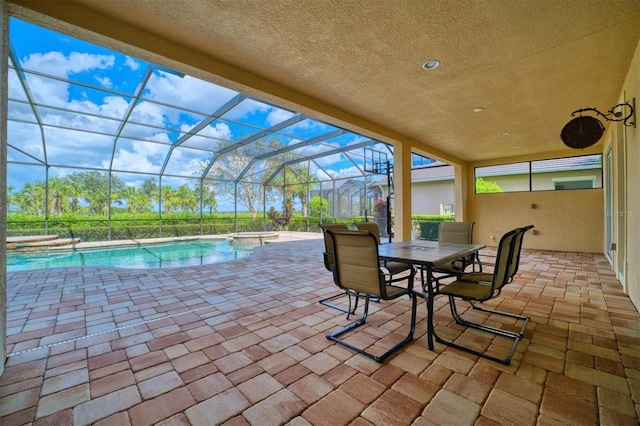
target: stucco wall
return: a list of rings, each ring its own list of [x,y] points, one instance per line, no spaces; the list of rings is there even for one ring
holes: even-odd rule
[[[527,233],[523,245],[526,248],[597,253],[603,253],[604,223],[603,189],[588,189],[583,190],[520,192],[487,194],[470,194],[468,198],[468,207],[471,218],[475,221],[474,234],[474,242],[494,247],[502,234],[516,227],[533,224],[537,234]]]
[[[616,217],[626,219],[626,248],[627,270],[625,275],[628,294],[638,310],[640,310],[640,187],[640,122],[639,124],[640,114],[637,110],[640,106],[640,43],[637,48],[622,92],[626,100],[630,101],[635,98],[636,108],[635,127],[624,127],[627,165],[626,174],[627,208],[623,215]]]
[[[450,181],[422,182],[412,183],[412,214],[440,214],[440,204],[448,204],[455,205],[454,181]]]

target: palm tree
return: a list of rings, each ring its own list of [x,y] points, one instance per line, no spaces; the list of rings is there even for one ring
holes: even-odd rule
[[[73,180],[66,177],[64,180],[64,184],[65,192],[68,198],[70,198],[71,205],[70,207],[72,213],[77,213],[79,207],[80,201],[83,195],[82,188],[78,182]]]
[[[169,214],[172,213],[175,203],[176,193],[171,186],[166,186],[162,186],[162,205],[164,209],[165,214]]]
[[[184,184],[179,187],[175,193],[175,202],[177,206],[179,206],[181,211],[183,212],[196,210],[198,206],[198,201],[199,197],[197,193],[188,186],[188,184]]]
[[[301,205],[301,213],[303,217],[307,217],[308,209],[308,185],[311,181],[315,181],[314,177],[310,175],[308,167],[306,167],[304,163],[298,163],[289,167],[286,176],[288,185],[291,185],[291,193],[292,197],[297,197]]]
[[[217,203],[215,191],[214,192],[213,188],[207,185],[204,185],[202,196],[202,202],[203,208],[208,206],[209,214],[217,210]]]
[[[54,215],[62,215],[68,201],[65,191],[65,185],[62,179],[55,177],[49,179],[48,184],[48,193],[50,202],[49,205],[49,212]]]
[[[139,213],[144,212],[150,210],[151,206],[151,201],[147,195],[140,189],[136,188],[132,186],[127,186],[122,193],[121,196],[127,200],[127,210],[131,213]]]
[[[25,213],[29,213],[37,215],[42,215],[44,211],[45,190],[45,186],[43,182],[37,182],[35,183],[26,183],[20,193],[16,195],[16,203],[20,206],[20,210]]]
[[[152,201],[145,193],[138,189],[134,193],[132,197],[128,198],[129,206],[132,212],[137,213],[146,212],[151,210],[152,206]]]
[[[263,190],[263,183],[270,176],[269,171],[278,166],[274,161],[264,160],[260,171],[237,182],[237,178],[249,164],[251,158],[263,153],[266,148],[275,150],[285,145],[277,138],[272,138],[267,141],[263,139],[258,140],[249,145],[244,145],[216,159],[206,178],[216,181],[219,192],[236,199],[238,204],[245,207],[251,214],[252,218],[256,219],[264,204],[269,201],[270,195]],[[204,170],[214,158],[211,154],[207,161],[202,162],[200,169]]]
[[[140,189],[152,202],[158,200],[158,183],[156,179],[152,178],[149,178],[145,181],[144,181]]]
[[[293,211],[293,200],[297,197],[301,205],[301,212],[302,216],[306,217],[308,212],[308,183],[313,179],[304,163],[297,163],[284,168],[279,177],[273,180],[272,185],[283,188],[283,208],[285,217]]]
[[[12,192],[14,188],[10,186],[8,186],[7,189],[7,202],[6,209],[7,207],[6,213],[9,214],[10,212],[10,207],[13,202],[14,202],[14,198],[15,198]]]

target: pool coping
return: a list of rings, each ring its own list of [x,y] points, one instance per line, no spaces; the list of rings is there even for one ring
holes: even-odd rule
[[[24,250],[16,249],[10,251],[20,253],[30,252],[34,253],[52,251],[71,251],[89,249],[123,247],[138,246],[144,244],[159,244],[184,241],[211,240],[215,240],[222,241],[231,240],[236,233],[229,233],[227,234],[213,234],[192,236],[178,237],[147,238],[139,239],[129,239],[105,241],[85,242],[80,242],[67,245],[43,247],[41,250]],[[322,238],[322,233],[287,231],[278,231],[278,239],[263,240],[266,245],[272,243]]]
[[[23,249],[20,248],[11,250],[12,253],[33,253],[59,251],[71,251],[92,249],[124,247],[139,246],[144,244],[151,245],[184,241],[207,240],[214,240],[225,241],[229,239],[227,235],[206,235],[202,236],[176,237],[136,239],[87,242],[79,242],[70,244],[53,246],[44,246],[40,248],[31,247]]]

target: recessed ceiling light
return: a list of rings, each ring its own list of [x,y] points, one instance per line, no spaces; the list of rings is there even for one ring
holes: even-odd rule
[[[426,70],[432,70],[436,68],[440,65],[440,61],[436,59],[432,60],[430,60],[424,63],[422,67]]]
[[[478,108],[474,108],[473,111],[474,112],[479,113],[477,112],[481,112],[485,109],[482,107],[476,107]]]

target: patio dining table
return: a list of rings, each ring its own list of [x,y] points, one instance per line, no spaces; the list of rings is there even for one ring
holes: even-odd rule
[[[433,268],[437,265],[466,257],[484,248],[483,244],[468,244],[420,240],[410,240],[383,244],[379,246],[379,258],[385,260],[407,262],[422,269],[426,274],[421,283],[422,291],[421,296],[425,298],[427,306],[427,343],[430,350],[434,350],[433,334],[434,330],[433,317],[434,306]]]

